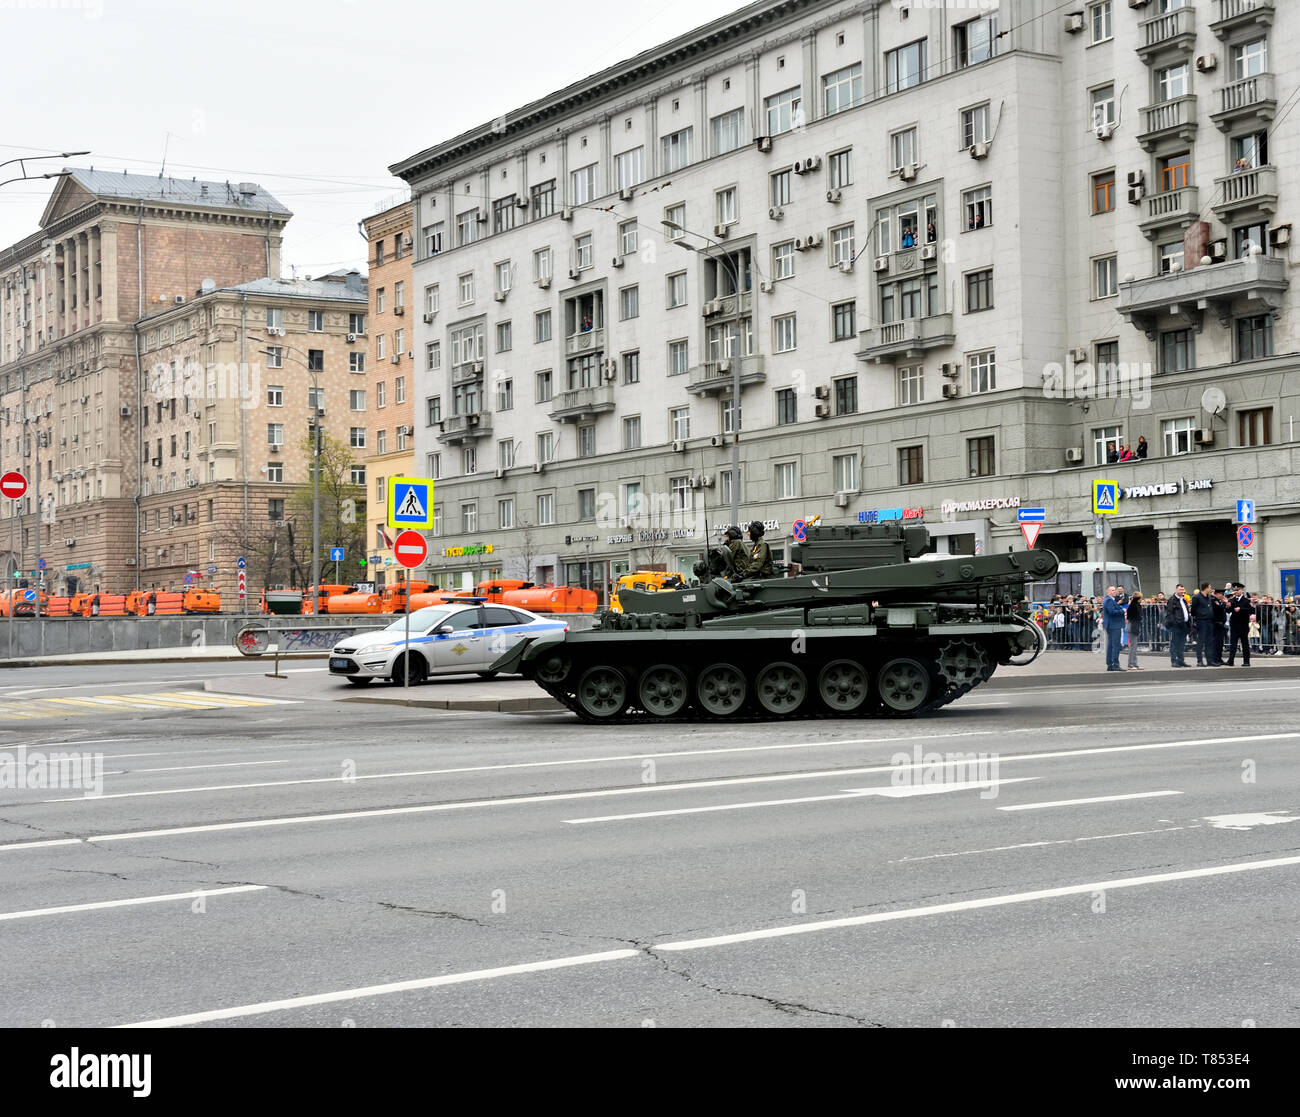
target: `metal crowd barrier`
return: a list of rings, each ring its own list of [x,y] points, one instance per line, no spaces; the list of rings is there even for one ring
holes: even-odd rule
[[[1066,613],[1065,625],[1053,626],[1048,618],[1040,622],[1047,633],[1049,650],[1077,651],[1095,651],[1101,649],[1104,639],[1098,624],[1098,612],[1087,613]],[[1261,625],[1258,648],[1252,644],[1252,654],[1271,654],[1279,650],[1288,655],[1300,655],[1300,628],[1295,617],[1287,618],[1284,613],[1281,620],[1274,616],[1270,625]],[[1168,655],[1171,637],[1163,622],[1163,608],[1151,607],[1144,610],[1138,637],[1138,652]],[[1186,657],[1195,660],[1196,632],[1194,622],[1189,628],[1186,647]],[[1122,647],[1127,650],[1129,638],[1127,630],[1122,637]]]

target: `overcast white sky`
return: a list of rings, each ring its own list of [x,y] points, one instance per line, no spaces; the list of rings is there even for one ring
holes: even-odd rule
[[[343,266],[364,267],[365,252],[356,223],[386,200],[398,200],[404,185],[387,173],[387,165],[744,5],[745,0],[628,0],[617,4],[572,0],[494,0],[490,3],[401,0],[236,0],[199,4],[181,0],[0,0],[0,39],[5,45],[6,128],[0,138],[0,162],[22,155],[89,149],[93,154],[68,163],[157,175],[165,154],[169,175],[260,182],[294,211],[283,254],[285,274],[315,275]],[[13,183],[0,189],[0,248],[34,232],[53,183]],[[18,170],[4,167],[0,182]],[[56,169],[54,161],[31,167]]]

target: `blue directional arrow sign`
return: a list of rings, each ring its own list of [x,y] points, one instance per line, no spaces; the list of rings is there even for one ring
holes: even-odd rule
[[[36,591],[32,589],[26,589],[22,598],[27,602],[31,602],[35,600],[36,596]]]
[[[240,570],[244,570],[246,567],[246,560],[242,557],[237,558],[237,568]]]
[[[344,547],[333,547],[330,551],[330,561],[334,561],[336,562],[344,560]]]
[[[1255,503],[1253,499],[1237,499],[1236,504],[1237,511],[1236,518],[1238,524],[1253,524],[1255,521]]]
[[[1021,507],[1018,511],[1018,518],[1019,522],[1043,523],[1046,519],[1046,509],[1041,507],[1037,508]]]

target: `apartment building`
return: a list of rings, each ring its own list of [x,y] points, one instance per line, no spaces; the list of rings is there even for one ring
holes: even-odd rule
[[[1055,2],[1042,0],[963,4],[765,0],[392,165],[414,195],[414,297],[427,309],[415,326],[416,458],[438,482],[430,574],[465,582],[489,571],[604,588],[620,573],[647,564],[685,571],[729,519],[765,521],[777,557],[787,553],[792,521],[820,514],[824,523],[924,519],[942,552],[975,553],[1022,545],[1015,508],[1045,505],[1049,518],[1040,543],[1073,560],[1097,554],[1089,483],[1112,478],[1124,488],[1108,557],[1138,565],[1148,586],[1237,577],[1262,590],[1300,590],[1300,503],[1291,417],[1299,406],[1286,173],[1296,169],[1295,131],[1283,125],[1298,71],[1278,45],[1300,29],[1300,9],[1264,0]],[[1254,554],[1239,558],[1233,521],[1236,497],[1253,498],[1263,520]],[[1147,456],[1112,463],[1126,444]]]
[[[415,318],[433,314],[433,309],[414,304],[412,264],[415,256],[411,202],[407,200],[385,208],[361,223],[368,242],[370,329],[367,341],[369,407],[369,447],[366,461],[370,478],[367,543],[372,561],[372,580],[383,586],[393,571],[393,556],[385,538],[387,513],[386,502],[388,478],[395,476],[410,476],[416,472],[414,450]]]
[[[147,337],[140,337],[139,324],[151,314],[186,324],[195,294],[279,273],[281,236],[291,211],[255,183],[210,182],[118,173],[93,168],[67,170],[51,194],[37,232],[0,252],[0,470],[18,470],[29,478],[28,495],[16,506],[0,500],[0,573],[31,575],[43,559],[46,584],[57,591],[98,584],[113,590],[136,586],[138,505],[144,508],[146,483],[157,484],[156,467],[140,453],[146,433],[141,398]],[[184,336],[196,345],[201,327],[190,320]]]

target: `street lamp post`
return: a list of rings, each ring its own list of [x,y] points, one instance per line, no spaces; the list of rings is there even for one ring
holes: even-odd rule
[[[312,384],[309,424],[313,442],[312,485],[312,590],[316,597],[312,604],[314,616],[319,612],[320,596],[320,525],[319,477],[322,425],[320,421],[325,409],[319,407],[319,395],[317,371],[311,367],[310,359],[303,351],[292,346],[285,345],[278,347],[301,355],[307,359],[302,364],[310,376]],[[251,340],[265,342],[265,338],[247,334]],[[269,350],[262,350],[263,354],[269,355]]]
[[[741,366],[739,357],[732,360],[732,444],[731,448],[730,523],[739,524],[739,509],[740,465],[739,438],[741,426]],[[735,283],[738,319],[742,286],[738,270],[726,256],[717,256],[712,253],[706,253],[710,259],[727,267]],[[701,239],[714,246],[721,247],[720,243],[705,235],[689,230],[674,221],[662,220],[664,226]],[[673,240],[675,244],[687,251],[695,251],[694,247],[680,240]]]

